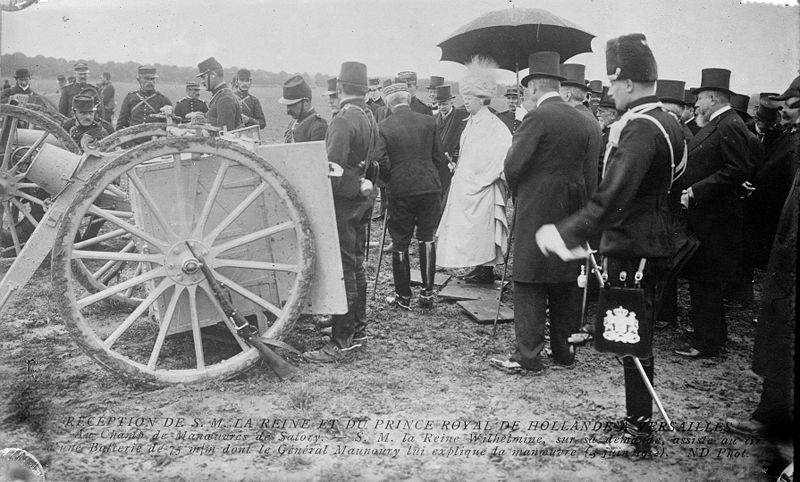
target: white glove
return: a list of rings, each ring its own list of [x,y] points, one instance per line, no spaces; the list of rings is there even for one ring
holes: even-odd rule
[[[542,226],[536,233],[535,237],[537,244],[542,252],[547,256],[554,254],[558,256],[562,261],[570,261],[574,260],[585,259],[589,254],[586,248],[582,246],[578,246],[572,249],[568,248],[556,228],[554,224],[548,224]]]
[[[690,205],[690,202],[694,197],[691,187],[682,192],[681,199],[681,204],[685,209],[689,209]]]

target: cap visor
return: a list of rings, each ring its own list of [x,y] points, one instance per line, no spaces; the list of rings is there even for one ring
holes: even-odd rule
[[[286,99],[282,97],[278,99],[278,103],[280,104],[287,105],[292,105],[297,103],[303,100],[302,98],[300,99]]]

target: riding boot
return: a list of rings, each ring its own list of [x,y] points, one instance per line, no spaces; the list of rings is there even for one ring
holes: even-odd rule
[[[391,304],[398,306],[405,309],[410,310],[411,291],[410,286],[410,263],[407,249],[402,251],[392,251],[392,266],[395,289],[395,295],[387,297],[387,301]]]
[[[435,242],[432,241],[428,242],[419,242],[420,269],[422,284],[422,290],[419,299],[420,305],[426,307],[430,306],[434,303],[436,295],[434,288],[435,269],[436,263],[436,253]]]

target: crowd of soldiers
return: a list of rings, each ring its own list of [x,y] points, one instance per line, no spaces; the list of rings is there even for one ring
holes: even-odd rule
[[[586,80],[584,65],[562,62],[556,51],[530,54],[528,74],[519,85],[505,91],[509,109],[499,113],[490,106],[498,88],[490,59],[475,58],[458,84],[464,106],[455,107],[453,87],[437,76],[430,77],[427,102],[417,96],[417,73],[403,70],[392,79],[369,78],[363,62],[345,62],[326,88],[332,118],[326,119],[312,107],[312,90],[301,75],[286,80],[280,101],[292,119],[285,132],[285,142],[325,141],[331,176],[348,311],[332,317],[329,340],[322,348],[304,353],[309,362],[341,362],[347,353],[364,347],[369,337],[364,262],[369,220],[384,217],[390,235],[394,292],[386,301],[401,310],[412,310],[409,246],[416,236],[422,285],[417,304],[425,309],[436,301],[436,268],[473,268],[461,277],[471,283],[495,283],[495,266],[507,262],[511,226],[505,212],[509,199],[514,206],[513,273],[516,346],[509,358],[494,358],[489,363],[509,374],[544,372],[545,326],[549,322],[552,368],[572,368],[576,362],[572,336],[581,331],[581,295],[574,278],[592,252],[600,252],[604,286],[641,289],[644,311],[638,318],[641,334],[677,325],[677,278],[689,279],[690,313],[685,346],[675,347],[674,354],[691,359],[719,357],[724,351],[727,337],[724,299],[752,302],[754,269],[768,270],[768,277],[795,266],[785,258],[796,249],[796,225],[787,231],[781,213],[790,190],[796,198],[800,138],[800,76],[782,93],[760,93],[755,112],[748,112],[749,97],[731,92],[729,69],[703,68],[699,87],[687,89],[684,81],[659,78],[655,58],[642,34],[630,34],[607,42],[606,61],[610,85]],[[156,90],[156,68],[142,65],[137,72],[140,89],[123,97],[114,128],[114,88],[108,73],[98,88],[88,83],[88,66],[75,64],[75,82],[61,87],[60,113],[71,117],[63,126],[77,139],[88,133],[99,138],[114,130],[173,115],[183,122],[204,123],[229,131],[249,126],[266,126],[260,102],[249,91],[252,80],[249,70],[240,69],[229,87],[221,64],[212,57],[198,64],[198,79],[186,82],[186,96],[175,104]],[[767,434],[785,438],[792,421],[793,313],[766,291],[758,322],[754,368],[765,378],[761,401],[750,420],[729,422],[730,430],[744,435]],[[640,369],[653,381],[652,344],[636,367],[632,357],[623,357],[627,417],[624,424],[641,454],[651,450],[652,399]],[[14,93],[29,92],[29,72],[19,69]],[[209,105],[199,98],[201,84],[213,94]],[[373,210],[376,194],[379,186],[382,203]]]

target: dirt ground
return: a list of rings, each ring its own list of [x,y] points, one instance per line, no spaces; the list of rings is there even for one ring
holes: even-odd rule
[[[291,359],[303,371],[300,379],[283,383],[261,365],[231,380],[155,389],[131,385],[91,361],[70,338],[52,301],[47,261],[3,313],[0,322],[0,447],[22,447],[44,465],[48,480],[414,480],[447,481],[478,480],[759,480],[765,442],[732,437],[722,426],[727,417],[746,418],[758,401],[760,380],[749,370],[757,304],[742,308],[728,305],[729,337],[727,353],[719,359],[686,360],[672,354],[681,330],[672,329],[656,333],[656,388],[678,432],[659,432],[659,457],[637,461],[615,450],[618,433],[611,426],[625,414],[621,366],[616,358],[587,347],[579,350],[577,369],[552,368],[538,376],[504,374],[488,365],[490,356],[509,353],[514,343],[513,324],[502,324],[495,339],[490,326],[476,324],[453,303],[440,301],[427,310],[413,304],[411,313],[387,307],[382,298],[392,290],[390,269],[384,261],[376,298],[368,303],[371,338],[366,347],[335,366],[315,365]],[[321,316],[300,320],[288,341],[302,351],[322,345],[318,327]],[[680,287],[679,316],[686,320],[687,288]],[[368,275],[373,278],[377,249],[372,250]],[[380,222],[372,223],[372,239],[378,238]]]

